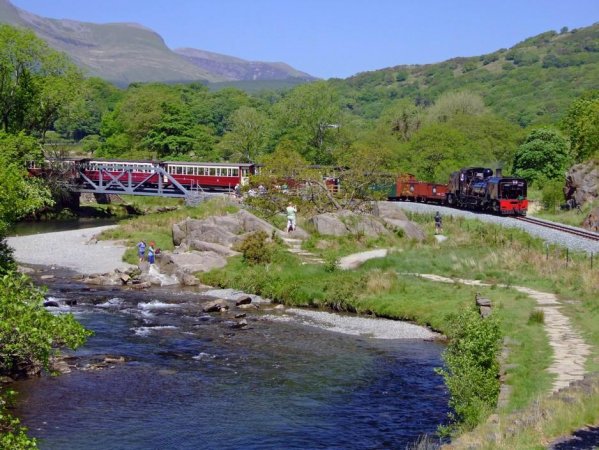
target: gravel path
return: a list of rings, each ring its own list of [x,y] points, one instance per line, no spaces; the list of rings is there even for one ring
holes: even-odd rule
[[[590,353],[590,349],[581,336],[572,326],[568,317],[561,313],[560,308],[561,304],[556,295],[518,286],[499,285],[500,287],[511,288],[528,295],[537,302],[537,309],[542,310],[544,314],[544,326],[547,333],[550,345],[553,351],[553,361],[547,371],[556,376],[552,385],[552,392],[556,392],[562,388],[569,386],[572,382],[583,379],[585,372],[585,362]],[[462,284],[481,286],[492,286],[477,280],[454,279],[431,274],[412,274],[420,277],[439,282],[451,283],[458,282]]]
[[[133,267],[121,260],[127,247],[119,243],[111,241],[97,241],[93,238],[104,230],[116,227],[113,225],[100,227],[23,236],[9,237],[7,241],[8,245],[14,249],[14,257],[19,263],[67,268],[85,275],[111,272],[118,268]]]
[[[397,207],[403,210],[417,213],[430,214],[440,211],[443,217],[463,217],[471,219],[477,219],[484,222],[494,223],[506,227],[519,228],[534,236],[538,237],[549,243],[559,245],[572,250],[596,254],[599,253],[599,241],[592,241],[578,237],[556,230],[549,229],[541,226],[519,221],[510,217],[505,217],[486,214],[474,213],[441,206],[418,203],[404,202],[389,202],[397,205]]]

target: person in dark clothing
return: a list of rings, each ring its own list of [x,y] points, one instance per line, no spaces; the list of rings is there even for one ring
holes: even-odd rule
[[[442,234],[443,231],[442,226],[442,218],[439,211],[437,211],[434,218],[435,222],[435,234]]]

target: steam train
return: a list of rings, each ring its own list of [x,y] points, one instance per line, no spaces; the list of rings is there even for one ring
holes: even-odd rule
[[[32,176],[45,176],[55,170],[71,176],[79,183],[86,182],[98,183],[102,180],[125,177],[136,183],[142,182],[150,185],[169,184],[168,180],[160,180],[155,167],[160,167],[174,180],[187,188],[199,188],[206,190],[232,192],[236,185],[243,186],[248,185],[250,176],[259,174],[259,165],[248,163],[211,163],[168,161],[163,162],[145,161],[96,160],[87,158],[73,158],[53,161],[47,160],[42,164],[30,163],[27,168]],[[510,177],[503,177],[499,169],[494,173],[492,169],[479,167],[470,167],[451,173],[448,184],[432,183],[417,180],[413,175],[404,175],[397,178],[388,194],[389,200],[410,201],[441,204],[460,208],[506,215],[526,215],[528,206],[526,181],[522,178]],[[333,193],[342,189],[343,180],[336,177],[323,177],[327,186]]]
[[[397,179],[392,192],[388,195],[390,200],[399,200],[441,204],[460,208],[494,213],[504,215],[526,215],[528,207],[526,179],[512,177],[503,177],[499,168],[494,175],[493,169],[476,167],[462,169],[451,174],[447,185],[420,181],[411,175],[402,176]]]

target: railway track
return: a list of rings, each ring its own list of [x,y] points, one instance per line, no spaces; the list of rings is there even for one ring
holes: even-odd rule
[[[556,230],[569,234],[584,238],[595,241],[599,241],[599,233],[578,229],[564,225],[552,222],[550,222],[530,217],[520,216],[522,217],[516,217],[517,220]]]

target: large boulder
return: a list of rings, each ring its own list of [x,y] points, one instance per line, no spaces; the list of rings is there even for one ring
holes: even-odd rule
[[[566,200],[574,199],[577,205],[582,205],[586,202],[592,201],[599,197],[599,163],[595,162],[587,162],[572,166],[568,172],[566,178],[566,184],[564,190]]]
[[[236,213],[223,216],[214,216],[203,219],[187,219],[177,224],[173,225],[172,230],[174,244],[178,246],[183,243],[189,243],[193,241],[200,241],[218,244],[225,246],[231,246],[244,238],[246,234],[262,230],[269,234],[278,231],[267,222],[244,210],[241,210]]]
[[[373,216],[364,214],[358,214],[345,210],[336,212],[320,214],[313,217],[310,220],[317,232],[322,235],[326,235],[341,236],[351,234],[363,234],[367,236],[376,236],[390,233],[383,223]]]
[[[224,267],[227,263],[225,256],[211,251],[204,251],[200,252],[189,252],[179,253],[163,252],[159,261],[160,272],[167,275],[174,275],[182,280],[184,274],[190,274],[198,272],[206,272],[216,268]]]
[[[599,207],[595,207],[589,214],[585,219],[582,225],[585,228],[591,231],[599,232]]]
[[[394,202],[375,202],[373,210],[373,214],[381,218],[389,226],[394,229],[402,229],[405,236],[412,239],[422,240],[426,238],[426,234],[420,226],[409,220],[404,211],[400,209],[398,204]]]

